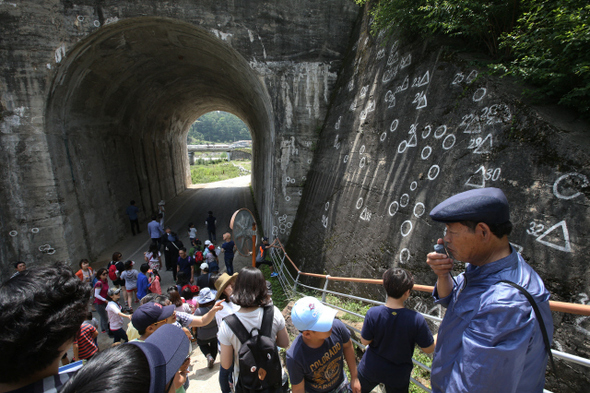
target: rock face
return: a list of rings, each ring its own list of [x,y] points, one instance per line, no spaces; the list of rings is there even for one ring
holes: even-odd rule
[[[523,104],[508,83],[489,76],[435,43],[414,42],[370,36],[365,17],[336,85],[334,95],[307,180],[288,248],[289,255],[303,271],[350,277],[379,278],[388,267],[398,266],[410,269],[419,284],[433,285],[436,278],[424,261],[438,239],[443,236],[444,226],[429,219],[429,211],[441,201],[456,193],[480,187],[498,187],[504,190],[511,204],[511,214],[514,230],[509,239],[543,278],[555,300],[587,304],[590,291],[590,274],[586,257],[590,249],[587,241],[590,212],[590,171],[588,125],[558,121],[547,111],[538,111]],[[555,347],[589,357],[590,318],[554,313]],[[550,381],[547,388],[554,391],[577,391],[588,383],[586,369],[560,364],[558,374],[562,372],[569,378]],[[410,303],[440,317],[442,309],[434,306],[425,294]],[[378,289],[346,283],[346,292],[364,293]]]
[[[0,279],[8,276],[10,262],[21,259],[32,265],[45,261],[93,258],[128,232],[128,220],[124,210],[132,198],[140,208],[140,221],[143,228],[160,200],[169,199],[183,191],[190,182],[186,144],[187,128],[202,114],[218,109],[238,115],[250,128],[253,139],[253,186],[262,222],[261,227],[287,240],[312,156],[311,146],[315,143],[358,10],[355,4],[346,0],[312,1],[180,1],[171,2],[149,1],[30,1],[25,4],[0,2],[0,159],[3,169],[0,179],[0,225],[2,236]]]

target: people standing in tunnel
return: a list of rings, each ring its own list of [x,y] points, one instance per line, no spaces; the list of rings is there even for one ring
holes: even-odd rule
[[[107,299],[106,299],[109,287],[108,282],[108,272],[106,268],[99,268],[96,274],[96,277],[98,280],[94,286],[94,303],[101,320],[100,319],[102,333],[110,333],[108,323],[108,316],[106,311],[107,303]]]
[[[197,238],[197,230],[193,222],[190,222],[188,225],[188,230],[189,240],[191,247],[195,247],[197,246],[196,242]]]
[[[154,245],[158,245],[159,247],[161,237],[164,233],[160,224],[156,219],[156,215],[152,215],[151,220],[148,224],[148,232],[150,236],[152,243],[150,244]]]
[[[126,209],[126,213],[130,221],[131,229],[133,236],[137,235],[135,234],[137,229],[137,233],[141,233],[139,226],[138,215],[139,209],[136,205],[136,204],[135,200],[131,200],[129,205]]]
[[[224,258],[226,269],[227,274],[232,275],[234,271],[233,265],[233,261],[236,250],[237,252],[237,247],[234,242],[231,238],[231,234],[228,232],[223,235],[224,242],[221,247],[224,254]]]
[[[162,200],[158,203],[158,216],[159,222],[162,227],[164,227],[165,213],[165,202],[166,201]]]
[[[208,216],[205,221],[208,233],[208,238],[213,242],[217,241],[216,240],[216,219],[213,215],[213,211],[208,211]]]
[[[109,277],[112,281],[114,286],[119,287],[125,284],[124,280],[120,278],[120,274],[124,271],[124,263],[122,260],[122,254],[119,252],[114,252],[112,256],[112,260],[107,264],[108,274]],[[97,277],[98,279],[98,274]]]
[[[144,256],[145,261],[148,263],[150,269],[153,269],[160,270],[162,265],[161,264],[161,253],[158,249],[158,245],[152,243],[149,248],[148,252],[145,253]]]
[[[432,392],[488,392],[513,391],[542,392],[545,381],[545,372],[553,331],[553,321],[549,305],[550,294],[545,287],[542,279],[510,244],[508,237],[512,229],[508,202],[503,192],[495,187],[467,191],[450,197],[435,207],[430,213],[432,220],[447,224],[444,239],[438,239],[438,244],[443,244],[447,253],[434,252],[427,254],[427,263],[438,277],[433,293],[435,303],[444,305],[447,309],[439,328],[431,374]],[[450,257],[467,263],[464,273],[452,278],[453,261]]]
[[[179,255],[179,249],[183,246],[178,238],[177,234],[171,231],[170,227],[166,227],[165,230],[166,235],[165,254],[165,262],[167,271],[172,271],[174,281],[176,281],[176,270],[177,262]]]

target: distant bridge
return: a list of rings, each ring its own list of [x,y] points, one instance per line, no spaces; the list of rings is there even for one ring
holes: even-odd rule
[[[215,145],[187,145],[187,149],[189,157],[189,161],[190,165],[195,165],[195,152],[228,152],[228,161],[231,160],[231,152],[239,147],[231,147],[231,145],[225,144],[219,144]]]
[[[236,148],[229,146],[231,145],[223,144],[219,144],[217,145],[187,145],[187,149],[189,153],[196,152],[217,152],[232,151]]]

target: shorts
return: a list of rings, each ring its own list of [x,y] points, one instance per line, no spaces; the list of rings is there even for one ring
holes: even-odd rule
[[[133,293],[131,292],[137,291],[137,288],[132,288],[134,289],[126,289],[127,294],[128,293]]]

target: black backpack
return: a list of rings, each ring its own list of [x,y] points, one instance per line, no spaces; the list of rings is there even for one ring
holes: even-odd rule
[[[253,328],[249,333],[236,315],[230,315],[224,319],[230,328],[242,344],[238,352],[239,360],[239,375],[235,390],[236,393],[263,393],[278,391],[282,385],[282,368],[277,347],[274,341],[271,337],[273,320],[274,309],[274,305],[268,305],[264,307],[261,329]],[[256,335],[251,334],[255,331],[259,333]]]

